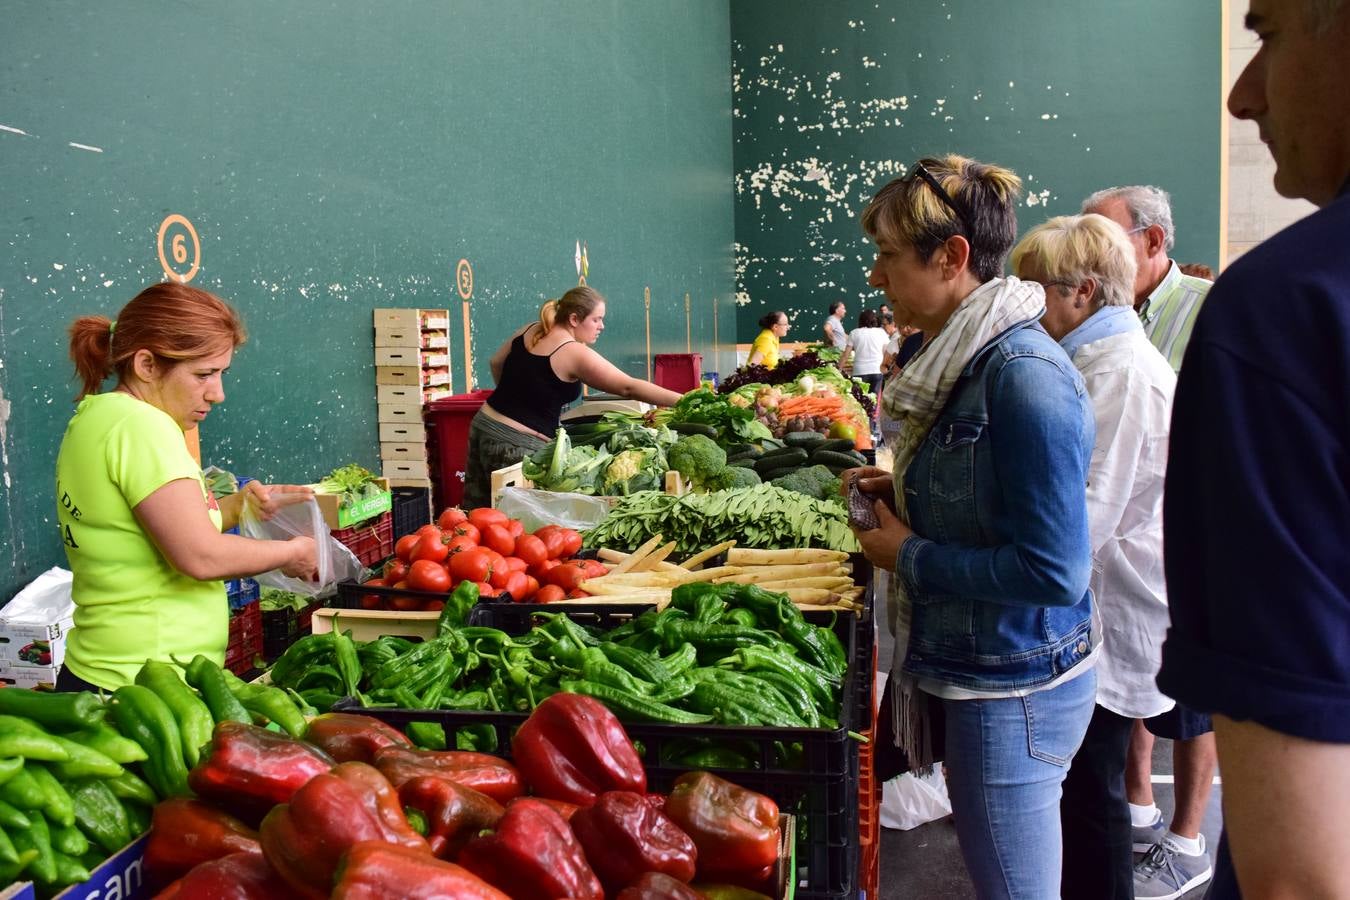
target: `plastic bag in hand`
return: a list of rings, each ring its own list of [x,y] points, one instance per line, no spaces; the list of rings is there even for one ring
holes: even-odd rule
[[[356,556],[346,547],[332,537],[316,500],[312,498],[302,503],[296,503],[281,507],[271,519],[263,521],[249,502],[242,504],[238,525],[241,536],[255,539],[284,541],[299,536],[311,537],[315,543],[317,563],[317,580],[307,581],[285,575],[279,569],[254,575],[254,579],[261,585],[312,597],[328,592],[339,581],[354,580],[361,576],[363,568]]]

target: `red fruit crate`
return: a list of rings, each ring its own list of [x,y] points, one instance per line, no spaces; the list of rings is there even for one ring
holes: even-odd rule
[[[873,706],[870,726],[862,733],[868,740],[859,745],[859,819],[858,823],[860,852],[858,883],[864,900],[875,900],[879,895],[879,870],[881,785],[876,782],[874,761],[876,733],[876,710]],[[877,651],[874,646],[870,676],[874,683],[877,664]]]
[[[386,512],[379,516],[347,528],[332,531],[331,536],[352,551],[362,565],[369,569],[393,553],[393,528],[391,512]]]
[[[225,667],[237,675],[252,669],[255,656],[261,655],[263,646],[263,630],[261,608],[257,601],[232,611],[229,627],[229,636],[225,657]]]

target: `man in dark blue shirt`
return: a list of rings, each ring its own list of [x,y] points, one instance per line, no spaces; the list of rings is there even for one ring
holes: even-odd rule
[[[1202,309],[1185,357],[1175,400],[1165,503],[1165,561],[1172,622],[1158,685],[1178,701],[1214,714],[1224,794],[1225,832],[1209,898],[1350,897],[1350,88],[1350,0],[1252,0],[1247,22],[1262,43],[1227,101],[1234,116],[1255,121],[1276,162],[1275,187],[1284,196],[1306,198],[1321,208],[1241,257],[1217,281]]]

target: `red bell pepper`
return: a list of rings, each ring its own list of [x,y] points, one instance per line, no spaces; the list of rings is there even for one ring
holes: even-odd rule
[[[534,797],[534,799],[546,804],[558,812],[561,817],[570,824],[572,818],[581,807],[574,804],[543,797]]]
[[[189,786],[199,796],[253,824],[276,804],[287,802],[297,790],[315,776],[329,771],[335,763],[326,753],[304,742],[251,725],[232,721],[222,721],[215,726],[209,755],[204,755],[188,776]]]
[[[256,832],[241,821],[199,800],[175,796],[161,802],[154,807],[151,829],[144,853],[144,867],[147,879],[153,884],[166,884],[180,878],[200,864],[233,854],[251,853],[261,858],[261,849]]]
[[[243,852],[232,854],[202,863],[155,896],[155,900],[289,900],[293,895],[291,888],[268,864],[260,853]]]
[[[508,805],[495,833],[478,837],[469,842],[459,857],[460,864],[516,900],[604,900],[604,891],[567,823],[548,805],[532,798],[520,798]]]
[[[617,893],[615,900],[707,900],[706,895],[685,883],[661,872],[651,872],[645,874],[635,882]]]
[[[768,874],[777,858],[779,839],[779,810],[772,799],[734,784],[707,772],[688,772],[676,779],[664,812],[692,838],[698,849],[698,875],[703,879],[756,883]]]
[[[338,762],[357,761],[371,763],[377,751],[388,746],[411,748],[412,744],[403,733],[387,724],[369,716],[341,713],[325,713],[310,720],[303,739],[325,751]]]
[[[442,900],[449,897],[458,900],[511,900],[511,898],[462,867],[407,848],[378,841],[356,843],[346,854],[338,871],[337,883],[331,896],[335,900],[388,900],[393,897],[408,900]]]
[[[694,842],[667,815],[651,806],[643,795],[624,791],[610,791],[600,795],[592,806],[580,809],[571,820],[571,826],[593,868],[608,891],[614,893],[633,883],[646,872],[661,872],[686,883],[695,876],[697,852]]]
[[[506,760],[489,754],[466,751],[427,751],[388,747],[376,753],[374,764],[396,788],[416,777],[435,777],[471,788],[490,797],[504,805],[525,792],[520,772]]]
[[[502,805],[488,796],[470,788],[440,778],[418,777],[403,783],[398,789],[398,796],[404,807],[421,811],[426,818],[428,827],[427,841],[433,854],[443,859],[453,859],[468,841],[481,831],[495,828],[505,811]]]
[[[300,897],[326,898],[343,853],[357,843],[370,840],[397,844],[430,856],[429,844],[409,826],[396,792],[376,769],[362,762],[341,763],[330,772],[315,777],[295,793],[288,804],[279,805],[264,818],[259,835],[264,855]]]
[[[559,693],[550,696],[539,705],[512,738],[512,757],[535,794],[584,806],[592,805],[599,794],[612,789],[645,793],[646,774],[636,750],[619,720],[599,700],[579,694]]]

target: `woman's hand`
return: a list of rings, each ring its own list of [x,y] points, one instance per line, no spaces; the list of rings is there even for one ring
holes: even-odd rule
[[[249,481],[241,490],[244,502],[248,503],[260,520],[267,521],[274,517],[282,507],[306,501],[314,496],[312,488],[296,485],[265,485],[255,481]]]
[[[875,566],[890,572],[895,570],[898,555],[901,547],[914,533],[909,527],[899,520],[890,507],[879,499],[874,502],[874,509],[880,523],[878,528],[865,531],[854,528],[854,533],[866,558]]]
[[[847,497],[850,484],[856,479],[858,488],[863,493],[885,503],[893,514],[895,510],[894,485],[892,474],[876,466],[863,466],[843,471],[841,478],[841,495]]]
[[[317,555],[316,544],[312,537],[305,536],[298,536],[285,541],[286,545],[291,552],[291,559],[281,567],[282,574],[304,580],[314,580],[317,574]]]

